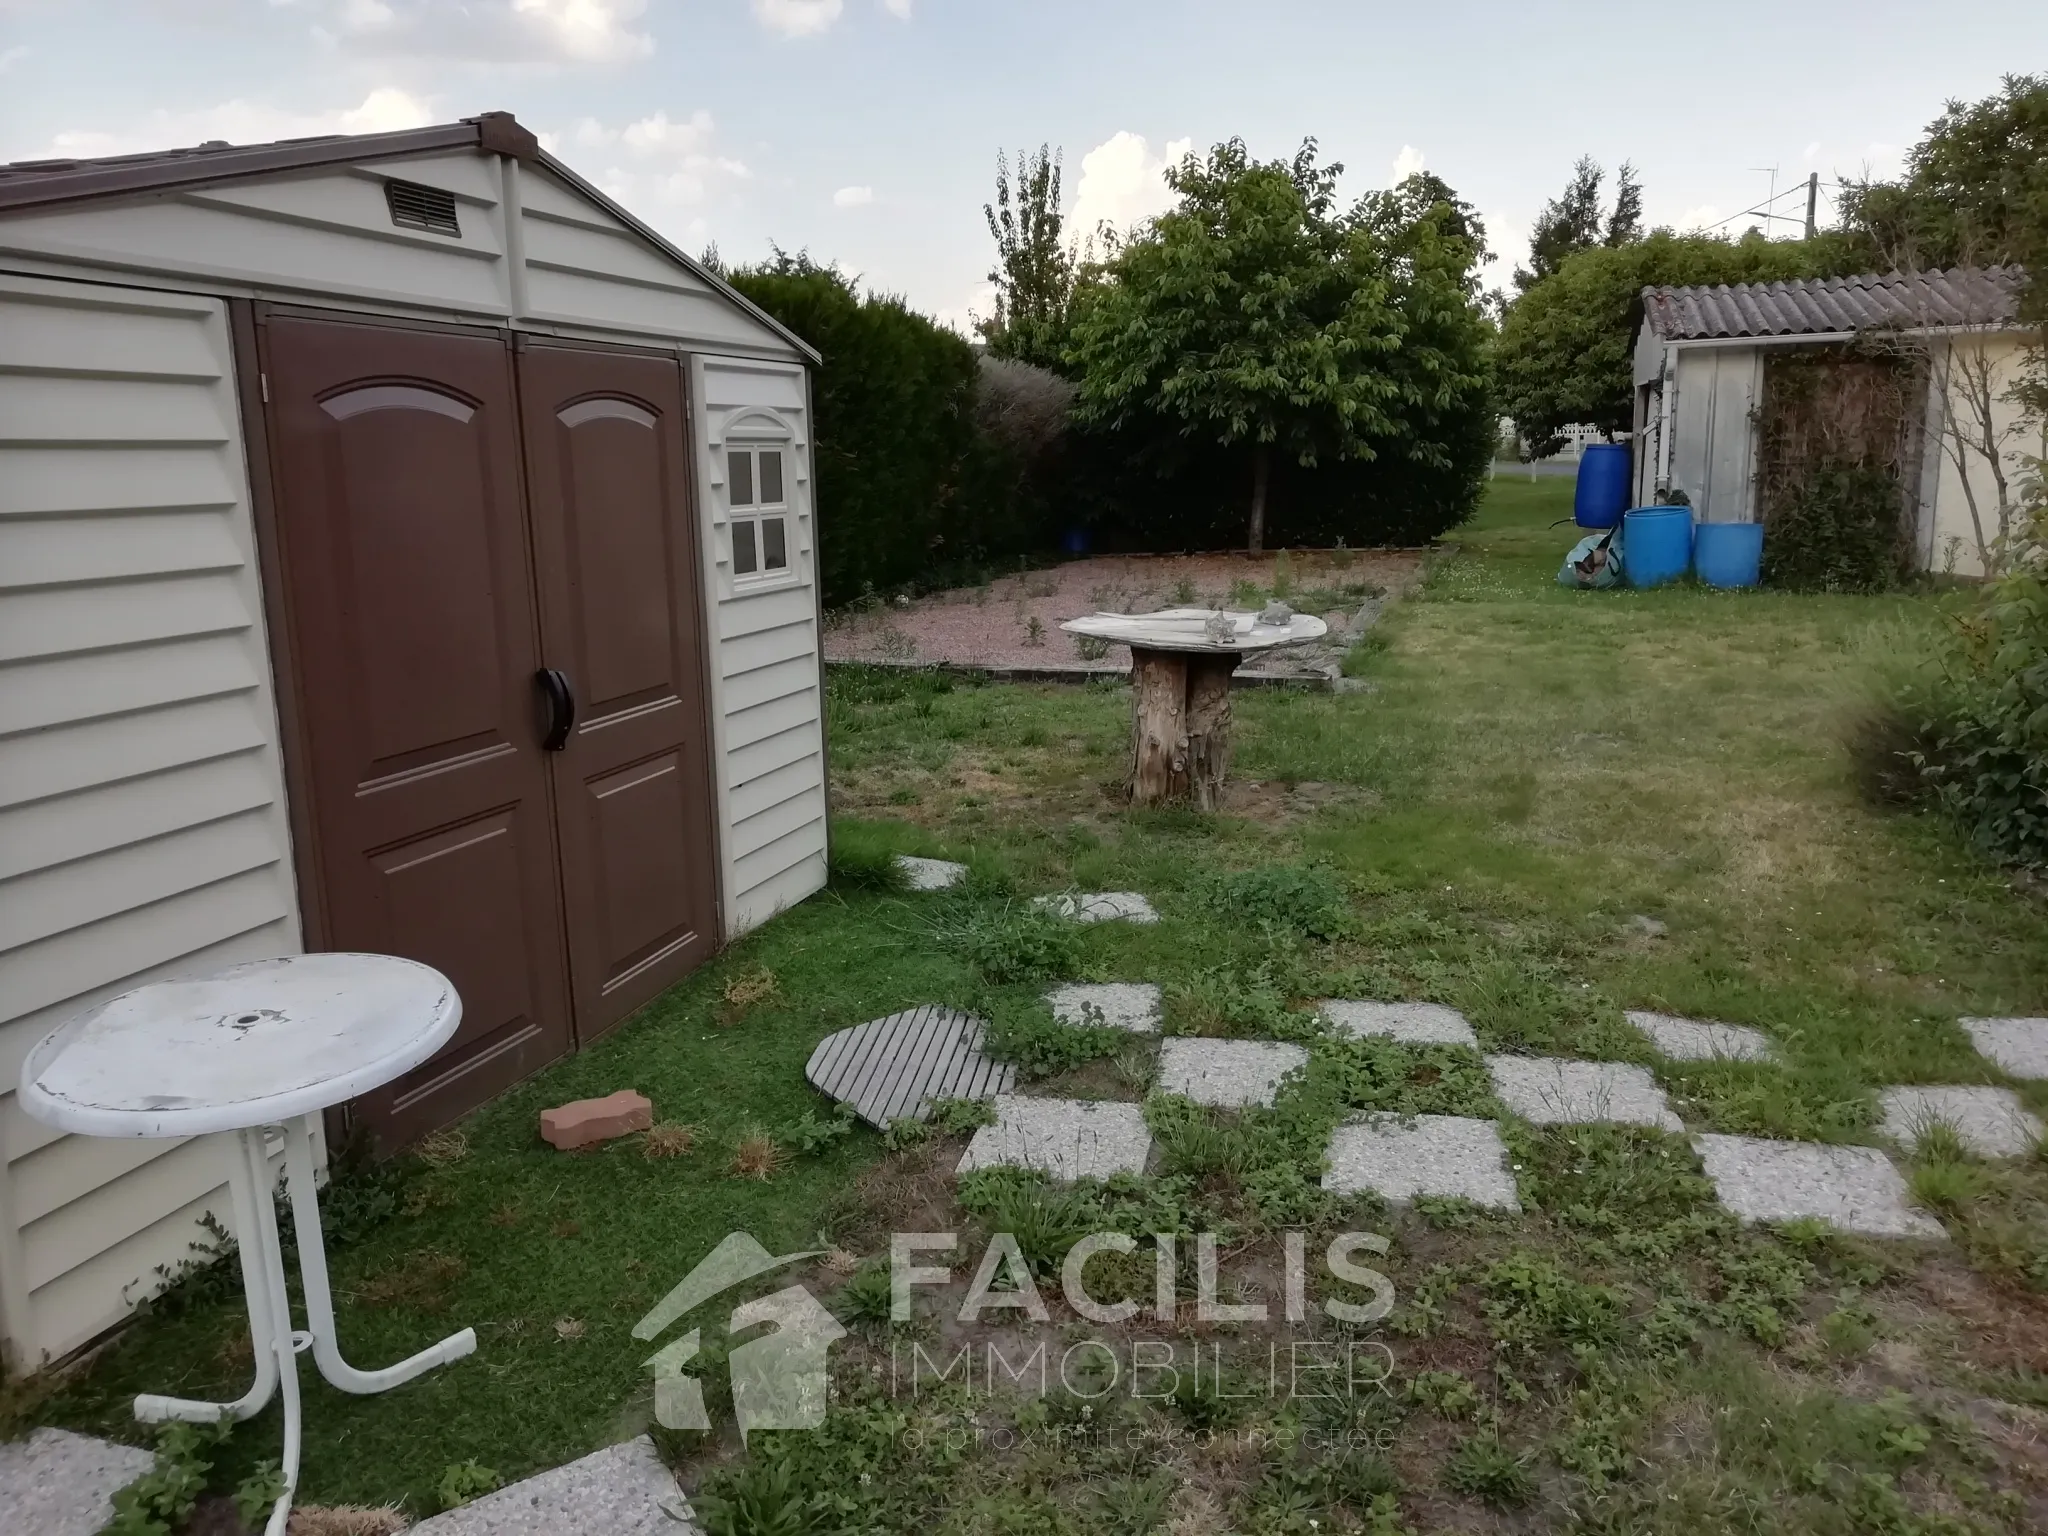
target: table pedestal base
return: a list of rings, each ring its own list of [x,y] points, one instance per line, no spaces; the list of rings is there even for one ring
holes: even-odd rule
[[[238,1400],[222,1403],[145,1394],[135,1398],[135,1417],[144,1422],[246,1420],[261,1411],[282,1387],[284,1419],[283,1489],[266,1526],[266,1536],[283,1536],[295,1492],[301,1445],[301,1416],[297,1356],[310,1348],[322,1377],[338,1389],[357,1395],[381,1392],[475,1351],[475,1333],[467,1328],[390,1367],[365,1372],[347,1364],[339,1352],[318,1210],[311,1148],[313,1124],[310,1114],[284,1124],[286,1172],[299,1254],[308,1328],[294,1331],[262,1127],[230,1132],[230,1184],[255,1360],[255,1381]]]
[[[1231,726],[1230,677],[1243,658],[1236,653],[1189,653],[1132,647],[1133,723],[1129,794],[1132,805],[1145,807],[1187,803],[1204,812],[1218,809],[1229,765]]]

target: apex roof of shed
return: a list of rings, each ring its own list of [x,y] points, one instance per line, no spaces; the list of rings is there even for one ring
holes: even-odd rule
[[[2027,273],[2020,266],[1997,266],[1727,285],[1653,286],[1642,289],[1645,318],[1654,333],[1666,340],[1811,335],[1884,328],[1909,330],[1974,326],[2002,327],[2016,324]]]
[[[383,133],[319,136],[248,145],[212,141],[196,146],[94,159],[61,159],[0,163],[0,216],[58,205],[246,180],[339,164],[400,158],[466,148],[517,159],[545,169],[623,222],[645,240],[767,326],[812,361],[821,360],[814,347],[544,149],[536,136],[507,112],[493,111],[446,124]]]

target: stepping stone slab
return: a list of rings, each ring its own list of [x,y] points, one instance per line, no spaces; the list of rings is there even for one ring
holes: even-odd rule
[[[1999,1158],[2031,1155],[2045,1133],[2042,1122],[2026,1110],[2013,1090],[1986,1086],[1893,1087],[1882,1092],[1883,1133],[1910,1151],[1928,1128],[1939,1123],[1953,1129],[1966,1148],[1981,1157]]]
[[[1300,1046],[1281,1042],[1183,1037],[1173,1037],[1162,1042],[1157,1082],[1158,1090],[1184,1096],[1201,1105],[1226,1108],[1273,1104],[1281,1079],[1308,1062],[1308,1052]]]
[[[1443,1005],[1424,1002],[1390,1002],[1331,999],[1318,1003],[1318,1010],[1337,1031],[1357,1037],[1384,1037],[1406,1043],[1478,1046],[1473,1028],[1459,1011]]]
[[[702,1536],[689,1502],[645,1435],[521,1481],[410,1527],[410,1536],[561,1536],[569,1531],[581,1536]]]
[[[956,1169],[959,1174],[986,1167],[1007,1166],[1034,1169],[1065,1182],[1083,1178],[1106,1179],[1117,1173],[1142,1174],[1152,1145],[1140,1105],[1116,1101],[1083,1101],[1002,1095],[995,1098],[996,1122],[977,1130]]]
[[[1076,1027],[1112,1027],[1140,1033],[1158,1033],[1161,1020],[1161,989],[1154,983],[1066,983],[1044,995],[1059,1022]]]
[[[951,861],[905,855],[897,855],[894,862],[903,875],[906,887],[912,892],[929,892],[947,889],[959,884],[969,873],[968,866]]]
[[[1626,1020],[1649,1040],[1654,1049],[1667,1059],[1694,1061],[1732,1060],[1739,1061],[1770,1061],[1774,1053],[1769,1037],[1750,1027],[1691,1020],[1654,1012],[1632,1010],[1625,1013]]]
[[[1876,1148],[1702,1134],[1692,1142],[1723,1204],[1744,1221],[1769,1222],[1816,1218],[1848,1231],[1881,1236],[1940,1238],[1946,1235],[1937,1220],[1909,1205],[1906,1183],[1892,1163]]]
[[[1407,1117],[1378,1112],[1336,1128],[1327,1147],[1323,1189],[1343,1193],[1373,1192],[1391,1201],[1404,1202],[1420,1196],[1454,1197],[1517,1213],[1521,1208],[1505,1147],[1494,1123],[1463,1117],[1424,1115]]]
[[[1667,1105],[1665,1095],[1646,1068],[1618,1063],[1491,1055],[1485,1060],[1498,1097],[1508,1110],[1534,1124],[1577,1124],[1605,1122],[1642,1125],[1674,1132],[1682,1131],[1683,1124]]]
[[[1978,1051],[2013,1077],[2031,1080],[2048,1079],[2048,1018],[1982,1018],[1966,1017],[1959,1021]]]
[[[1034,898],[1034,905],[1051,911],[1059,916],[1086,923],[1119,920],[1148,924],[1158,922],[1158,914],[1144,895],[1136,892],[1113,891],[1107,892],[1051,895]]]
[[[1009,1091],[1015,1084],[1015,1067],[989,1058],[983,1051],[983,1021],[942,1005],[928,1004],[837,1032],[819,1043],[806,1064],[805,1076],[819,1090],[854,1109],[861,1119],[882,1130],[898,1118],[925,1119],[935,1099],[987,1099]]]
[[[651,1128],[653,1107],[646,1097],[634,1090],[621,1090],[605,1097],[575,1101],[542,1111],[540,1119],[541,1137],[558,1150],[572,1150]]]
[[[39,1428],[24,1441],[0,1444],[0,1527],[23,1536],[94,1536],[113,1519],[112,1495],[151,1469],[155,1458],[150,1451],[53,1428]]]

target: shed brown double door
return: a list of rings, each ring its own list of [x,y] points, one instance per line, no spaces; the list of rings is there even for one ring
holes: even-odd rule
[[[463,334],[274,315],[261,325],[278,561],[300,727],[294,793],[309,797],[314,858],[300,878],[317,882],[322,947],[405,954],[447,973],[465,1003],[460,1032],[431,1062],[355,1107],[380,1144],[396,1145],[450,1120],[623,1018],[705,957],[715,942],[715,885],[702,614],[681,367],[670,358]]]

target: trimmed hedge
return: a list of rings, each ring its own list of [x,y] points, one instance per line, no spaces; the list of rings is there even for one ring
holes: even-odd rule
[[[862,295],[840,270],[780,253],[771,264],[730,273],[731,284],[817,349],[824,362],[813,372],[813,460],[824,602],[837,606],[870,594],[933,587],[1048,547],[1043,504],[1021,448],[980,430],[976,417],[978,365],[974,350],[960,336],[909,309],[899,296]]]

